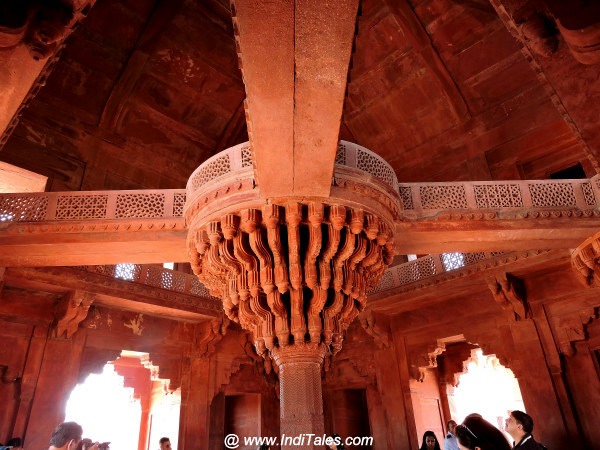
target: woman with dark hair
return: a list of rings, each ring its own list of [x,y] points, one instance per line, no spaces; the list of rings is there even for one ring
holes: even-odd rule
[[[507,440],[501,431],[485,420],[478,414],[471,414],[465,418],[462,424],[455,427],[455,435],[458,441],[460,450],[510,450],[511,448]]]
[[[438,440],[433,431],[426,431],[423,436],[422,444],[419,450],[441,450],[440,447]]]

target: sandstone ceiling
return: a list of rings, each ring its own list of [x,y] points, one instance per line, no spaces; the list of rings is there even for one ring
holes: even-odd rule
[[[546,58],[535,53],[538,44],[523,26],[535,20],[521,12],[527,2],[491,0],[365,0],[361,2],[340,136],[377,152],[394,166],[400,182],[542,178],[580,162],[588,176],[594,173],[596,149],[600,148],[600,133],[596,128],[600,90],[598,64],[583,64],[575,59],[563,37],[554,29],[547,41],[552,49]],[[50,190],[164,188],[182,188],[191,172],[203,161],[219,151],[248,139],[244,114],[244,86],[240,72],[229,5],[224,0],[139,0],[133,1],[97,0],[80,27],[71,35],[38,95],[32,100],[0,154],[0,159],[50,177]],[[586,27],[577,17],[562,21],[574,29]]]

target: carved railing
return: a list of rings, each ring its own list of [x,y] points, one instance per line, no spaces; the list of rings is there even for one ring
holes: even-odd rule
[[[373,294],[418,282],[440,274],[457,270],[478,263],[487,259],[492,259],[509,252],[481,252],[469,253],[451,252],[453,253],[433,254],[418,258],[414,260],[388,268],[379,284],[368,293]]]
[[[14,221],[19,222],[102,220],[163,219],[182,219],[184,206],[186,198],[185,190],[132,190],[128,191],[99,191],[30,193],[4,194],[0,195],[0,222]]]
[[[354,168],[367,173],[390,186],[394,191],[398,191],[398,181],[394,169],[385,160],[375,153],[359,145],[345,141],[340,141],[334,164]]]
[[[457,210],[504,210],[550,208],[570,208],[584,210],[597,207],[600,197],[600,180],[597,176],[591,179],[561,180],[531,180],[425,183],[399,184],[399,190],[403,209],[408,215],[425,216],[433,215],[440,211]]]
[[[180,293],[192,296],[215,299],[215,309],[220,310],[222,309],[221,303],[219,299],[211,295],[209,291],[198,279],[195,275],[172,270],[158,266],[134,264],[119,264],[115,265],[83,266],[74,266],[72,268],[122,280]]]
[[[402,202],[404,219],[418,219],[432,216],[442,211],[509,211],[513,212],[552,209],[577,209],[582,211],[594,209],[600,206],[600,178],[569,180],[541,180],[398,184],[395,176],[388,165],[376,155],[359,146],[341,141],[335,164],[360,169],[398,189]],[[0,199],[0,222],[14,221],[20,222],[69,221],[94,220],[182,219],[186,196],[185,190],[132,190],[128,191],[98,191],[1,194]],[[236,170],[251,170],[252,161],[247,144],[242,144],[217,155],[198,168],[190,180],[196,191],[201,191],[206,184]],[[222,163],[222,158],[230,162]]]
[[[249,169],[253,169],[253,161],[251,148],[248,141],[220,152],[202,163],[192,174],[187,185],[187,192],[195,194],[202,191],[209,182],[216,182],[222,177],[233,174],[240,176],[248,174],[252,177],[252,173]],[[393,168],[382,158],[375,153],[359,145],[345,141],[339,141],[338,150],[336,155],[335,164],[353,168],[366,172],[390,186],[395,192],[398,188],[398,182]]]

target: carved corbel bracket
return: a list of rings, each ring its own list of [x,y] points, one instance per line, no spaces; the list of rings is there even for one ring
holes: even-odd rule
[[[437,367],[437,357],[446,350],[446,343],[438,340],[435,344],[426,345],[410,351],[412,358],[409,358],[409,371],[411,377],[420,382],[424,381],[425,373],[428,368],[433,368]]]
[[[375,314],[372,310],[368,309],[358,316],[361,325],[367,334],[369,334],[374,340],[379,349],[386,349],[390,346],[391,336],[389,318],[386,316]]]
[[[207,358],[214,353],[216,344],[225,336],[231,320],[223,314],[219,317],[207,322],[197,325],[195,331],[195,344],[193,352],[193,356],[203,358]]]
[[[503,309],[507,315],[510,321],[517,321],[531,317],[530,311],[526,299],[526,292],[524,284],[522,280],[507,273],[495,275],[495,278],[488,279],[488,286],[494,299]]]
[[[23,0],[19,2],[8,2],[0,10],[3,16],[0,20],[0,49],[13,47],[21,43],[26,44],[35,59],[43,59],[56,52],[67,36],[86,15],[96,0],[88,0],[76,2],[65,0],[49,0],[43,1]]]
[[[590,307],[578,311],[566,316],[561,317],[558,321],[557,329],[559,350],[562,354],[569,357],[575,355],[575,348],[574,343],[580,341],[584,341],[588,338],[586,328],[592,321],[598,317],[598,313],[597,308]]]
[[[64,335],[68,340],[78,329],[79,325],[87,316],[89,309],[95,298],[94,294],[82,291],[76,290],[70,292],[60,300],[55,309],[55,325],[53,331],[53,338],[60,338]]]

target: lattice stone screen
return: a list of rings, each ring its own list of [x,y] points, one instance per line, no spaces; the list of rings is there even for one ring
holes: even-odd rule
[[[556,207],[567,206],[575,206],[577,204],[572,185],[565,183],[546,183],[542,184],[530,184],[529,189],[531,194],[532,204],[535,207],[545,207],[552,206]]]
[[[475,185],[474,190],[476,202],[478,208],[498,208],[521,207],[523,206],[523,202],[520,190],[519,185],[515,184],[487,184],[483,185]]]
[[[44,220],[47,214],[48,202],[48,198],[46,197],[22,195],[24,196],[14,195],[0,197],[0,222],[9,221],[35,221]]]
[[[464,186],[456,185],[441,186],[421,186],[420,188],[421,204],[424,209],[464,209],[468,208],[466,194]]]
[[[89,219],[102,218],[106,216],[107,211],[108,195],[104,194],[94,195],[85,194],[81,195],[75,195],[62,197],[58,199],[55,217],[57,219],[67,219],[71,220],[78,219]]]
[[[115,218],[150,218],[164,215],[165,207],[165,198],[164,194],[152,193],[142,196],[134,194],[121,194],[117,196],[117,203],[116,207]]]

